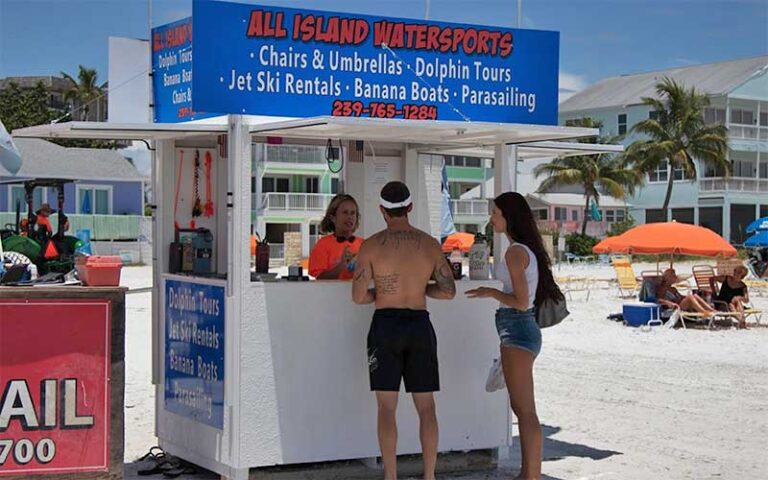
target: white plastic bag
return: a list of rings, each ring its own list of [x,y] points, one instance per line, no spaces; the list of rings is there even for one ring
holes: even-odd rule
[[[501,360],[500,358],[495,358],[492,363],[486,382],[486,386],[485,388],[487,392],[491,392],[499,390],[506,387]]]

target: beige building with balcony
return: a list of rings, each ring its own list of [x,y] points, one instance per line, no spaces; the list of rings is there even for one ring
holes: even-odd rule
[[[642,104],[641,97],[655,96],[655,86],[663,77],[668,76],[689,87],[694,87],[708,96],[711,103],[705,112],[705,120],[709,123],[722,122],[729,130],[729,147],[728,158],[731,165],[730,175],[700,163],[698,179],[684,178],[682,170],[672,170],[666,165],[649,174],[646,185],[627,201],[631,204],[630,213],[638,223],[665,221],[664,212],[660,210],[670,175],[674,177],[675,184],[670,204],[670,217],[674,220],[706,226],[738,245],[746,238],[744,229],[755,218],[768,215],[768,55],[752,58],[608,78],[600,81],[573,96],[560,105],[560,123],[587,116],[603,122],[603,135],[625,134],[637,123],[652,114],[648,106]],[[623,142],[626,146],[639,137],[628,135]]]

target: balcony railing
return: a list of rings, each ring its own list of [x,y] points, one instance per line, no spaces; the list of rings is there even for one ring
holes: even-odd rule
[[[256,162],[275,162],[301,164],[327,164],[327,147],[316,145],[273,145],[255,144],[253,147],[253,157]]]
[[[467,216],[487,216],[490,214],[489,207],[489,199],[460,199],[458,200],[451,200],[451,207],[453,215],[458,216],[458,215]]]
[[[330,194],[290,193],[271,193],[262,194],[262,205],[256,205],[257,197],[252,197],[252,210],[259,210],[262,208],[266,210],[279,211],[287,211],[316,212],[320,213],[324,212],[334,195]]]
[[[700,190],[706,192],[720,192],[731,191],[740,192],[761,193],[768,192],[768,179],[760,178],[730,177],[711,177],[709,178],[702,178],[699,180]]]
[[[270,256],[271,259],[283,259],[285,255],[284,254],[285,251],[284,244],[269,244]]]
[[[735,124],[730,124],[728,127],[729,137],[736,139],[757,140],[758,138],[763,141],[768,140],[768,127],[762,126],[743,125]]]
[[[581,233],[582,221],[567,221],[545,220],[538,220],[537,225],[542,233],[552,233],[564,231],[566,234],[575,233]],[[601,238],[605,236],[611,224],[604,221],[600,222],[592,221],[587,222],[586,234],[590,236]]]

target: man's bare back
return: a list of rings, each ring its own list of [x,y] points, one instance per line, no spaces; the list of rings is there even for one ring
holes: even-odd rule
[[[455,294],[455,285],[450,267],[444,257],[439,244],[433,237],[418,229],[409,226],[402,228],[388,228],[371,236],[361,246],[353,282],[353,296],[357,303],[369,303],[374,300],[377,309],[390,308],[404,308],[418,310],[426,310],[426,296],[442,299],[451,299]],[[371,292],[369,286],[372,279],[375,287]],[[430,280],[435,280],[434,284],[429,284]]]

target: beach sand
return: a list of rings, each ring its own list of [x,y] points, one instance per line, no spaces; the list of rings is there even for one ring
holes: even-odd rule
[[[544,330],[544,345],[535,367],[537,406],[544,434],[544,479],[759,479],[768,477],[768,457],[765,453],[768,439],[768,328],[753,326],[749,330],[659,329],[644,331],[605,319],[608,313],[620,312],[623,299],[619,298],[616,286],[601,282],[602,289],[593,288],[588,302],[584,291],[574,292],[568,303],[572,315],[559,326]],[[151,292],[127,295],[126,358],[126,462],[133,461],[158,442],[154,436],[154,390],[151,384]],[[447,476],[460,479],[511,478],[520,462],[516,451],[495,470]],[[610,266],[565,266],[555,269],[555,276],[579,276],[608,279],[614,276]],[[122,284],[134,288],[151,286],[151,268],[130,266],[122,271]],[[768,296],[753,296],[754,305],[768,311]],[[675,265],[678,273],[690,273],[691,262]],[[655,264],[637,265],[635,271],[657,268]],[[768,313],[761,323],[768,326]]]

